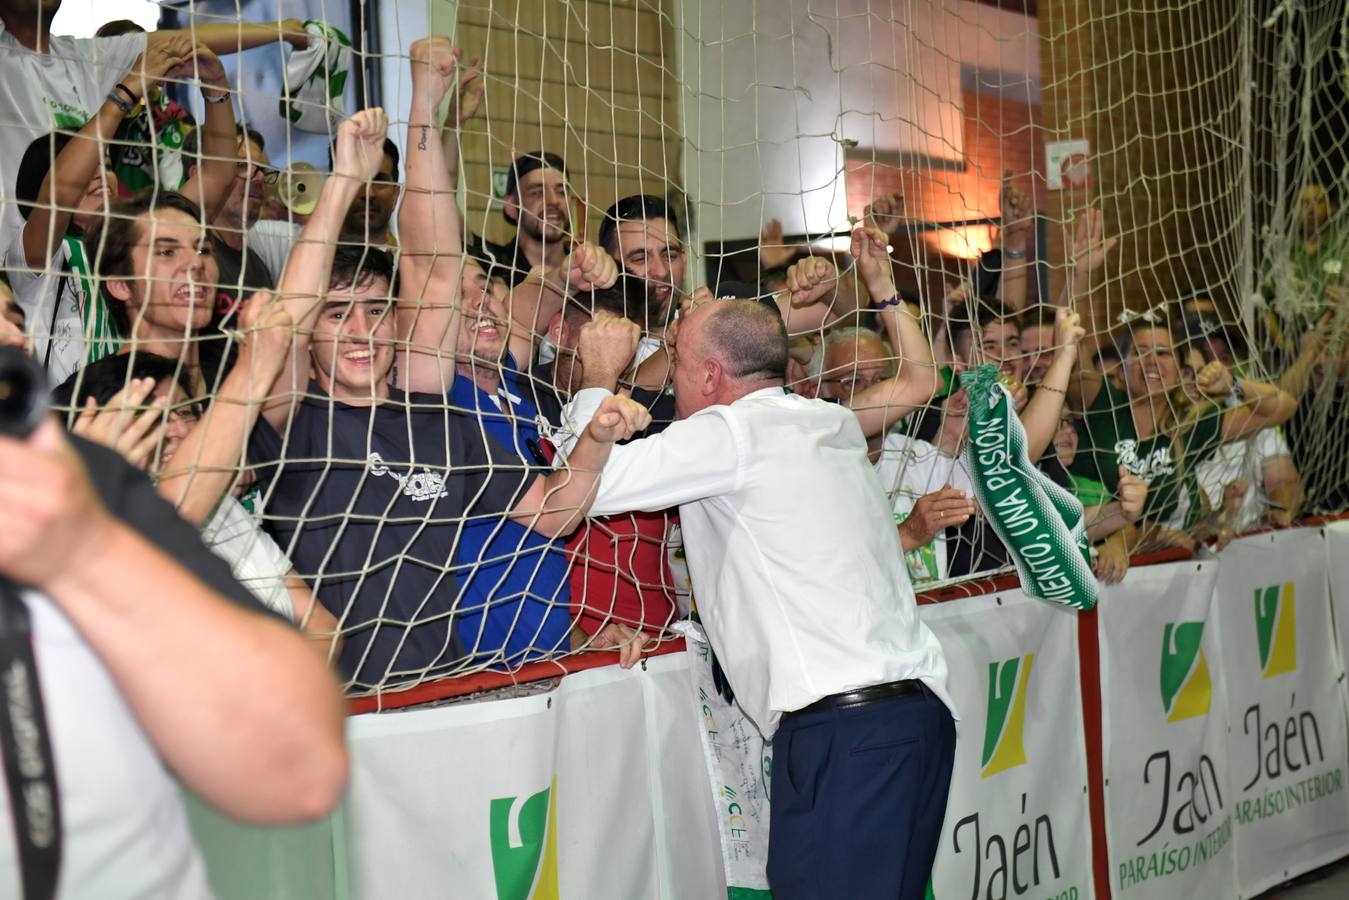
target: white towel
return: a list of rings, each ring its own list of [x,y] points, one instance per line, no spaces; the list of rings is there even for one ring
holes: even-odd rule
[[[320,21],[310,20],[305,22],[305,29],[310,37],[308,45],[291,53],[285,72],[285,91],[279,103],[280,114],[299,130],[330,135],[345,116],[342,100],[353,56],[350,40],[343,32]]]

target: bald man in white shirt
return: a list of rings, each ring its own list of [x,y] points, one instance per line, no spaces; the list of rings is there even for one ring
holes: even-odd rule
[[[786,393],[787,333],[777,310],[754,301],[704,302],[682,317],[674,340],[673,381],[679,419],[659,435],[616,447],[604,469],[591,516],[678,506],[699,614],[740,703],[774,748],[768,876],[775,898],[922,898],[939,841],[956,741],[942,648],[919,618],[892,513],[873,467],[857,416],[845,407]],[[916,320],[905,314],[898,351],[903,361],[892,403],[915,407],[928,401],[937,385],[928,343]],[[571,411],[579,427],[608,392],[597,387],[580,392]]]

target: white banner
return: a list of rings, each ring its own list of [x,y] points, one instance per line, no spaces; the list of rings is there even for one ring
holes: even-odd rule
[[[1304,528],[1240,538],[1223,551],[1215,590],[1228,695],[1229,752],[1237,848],[1237,875],[1241,895],[1248,897],[1344,855],[1349,842],[1349,806],[1344,781],[1349,755],[1340,667],[1336,653],[1328,593],[1326,550],[1320,528]]]
[[[1219,564],[1210,560],[1132,568],[1122,584],[1105,589],[1097,608],[1102,702],[1102,735],[1107,845],[1112,895],[1117,898],[1201,898],[1234,896],[1236,883],[1232,831],[1235,826],[1227,758],[1225,705],[1213,595]]]
[[[1338,521],[1324,526],[1331,603],[1336,629],[1338,664],[1343,668],[1346,651],[1349,647],[1349,521]],[[1349,713],[1349,692],[1342,689]]]
[[[733,699],[728,700],[723,691],[724,677],[714,674],[714,659],[709,642],[700,627],[691,625],[683,629],[694,667],[693,690],[696,710],[702,724],[703,745],[713,805],[716,812],[728,890],[730,900],[746,900],[769,897],[766,869],[768,848],[772,749]]]
[[[461,897],[527,900],[723,897],[726,891],[696,716],[689,700],[691,674],[689,653],[657,657],[630,671],[608,667],[567,676],[555,690],[522,698],[351,718],[348,728],[353,773],[346,806],[352,896],[363,900]]]
[[[958,712],[956,758],[941,841],[933,873],[932,894],[938,900],[977,897],[1031,896],[1056,900],[1084,900],[1093,897],[1090,836],[1077,649],[1077,612],[1036,601],[1016,591],[920,607],[920,615],[939,637],[948,663],[951,694]]]

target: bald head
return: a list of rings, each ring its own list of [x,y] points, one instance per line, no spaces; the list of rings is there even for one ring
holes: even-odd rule
[[[752,391],[785,383],[788,354],[788,339],[784,323],[776,310],[754,300],[724,300],[702,304],[682,319],[677,334],[673,377],[677,410],[681,418],[713,405],[728,404]]]
[[[719,356],[725,365],[729,377],[742,380],[785,380],[788,351],[788,335],[780,314],[763,303],[751,300],[729,300],[715,303],[703,331],[709,352]]]

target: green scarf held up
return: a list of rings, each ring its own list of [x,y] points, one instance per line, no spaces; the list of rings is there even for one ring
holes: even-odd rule
[[[997,367],[988,364],[960,375],[960,380],[968,395],[969,440],[964,453],[980,506],[1013,559],[1024,593],[1046,602],[1088,611],[1095,606],[1099,588],[1091,569],[1084,510],[1078,499],[1045,476],[1027,457],[1025,432],[1008,391],[999,381]]]

